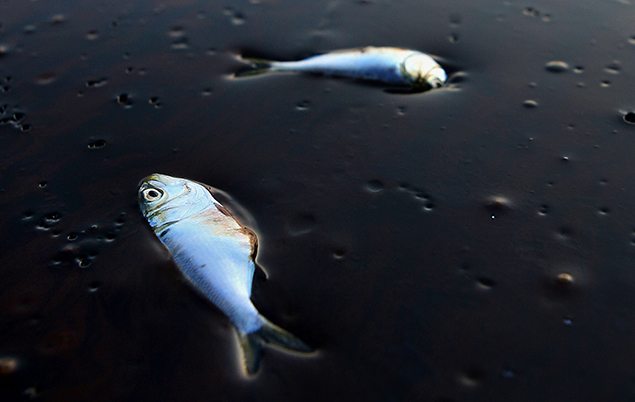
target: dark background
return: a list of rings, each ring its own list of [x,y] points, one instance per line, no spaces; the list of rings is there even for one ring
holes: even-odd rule
[[[173,400],[194,401],[370,400],[387,401],[635,401],[635,263],[634,129],[622,117],[634,108],[635,6],[629,1],[295,1],[50,1],[0,0],[0,215],[0,400],[40,398],[55,401]],[[315,357],[303,358],[267,350],[258,376],[247,380],[239,371],[233,330],[226,319],[185,284],[136,209],[137,181],[154,171],[189,178],[227,190],[257,219],[260,242],[258,262],[268,270],[270,279],[255,278],[253,298],[261,313],[320,350]],[[290,61],[328,50],[368,45],[409,47],[435,54],[454,75],[452,88],[411,95],[389,93],[380,88],[344,80],[286,74],[232,80],[237,54]],[[564,69],[545,68],[551,60],[569,63]]]

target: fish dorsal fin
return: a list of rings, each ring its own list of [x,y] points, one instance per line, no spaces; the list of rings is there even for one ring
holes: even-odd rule
[[[267,280],[269,276],[265,269],[256,262],[256,258],[258,249],[258,236],[255,230],[256,226],[255,220],[251,214],[232,197],[224,191],[209,185],[202,183],[198,183],[207,189],[217,202],[216,205],[217,209],[223,214],[236,220],[241,227],[241,231],[249,237],[251,248],[251,258]]]

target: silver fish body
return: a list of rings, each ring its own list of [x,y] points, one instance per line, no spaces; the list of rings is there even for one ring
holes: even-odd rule
[[[288,72],[303,72],[375,81],[392,85],[418,87],[427,87],[436,88],[442,86],[447,79],[447,75],[443,68],[430,56],[419,51],[392,47],[363,47],[365,48],[340,50],[314,56],[298,61],[271,61],[256,59],[243,59],[250,64],[253,69],[245,74],[256,74],[269,71]]]
[[[184,277],[206,298],[219,308],[230,320],[238,332],[246,368],[250,374],[257,370],[262,345],[273,342],[282,348],[307,353],[311,349],[288,332],[276,326],[260,315],[250,299],[253,277],[256,266],[254,261],[257,247],[257,236],[253,231],[239,222],[230,211],[215,198],[210,188],[193,181],[160,174],[155,174],[142,179],[138,194],[141,211],[156,235],[167,249]]]

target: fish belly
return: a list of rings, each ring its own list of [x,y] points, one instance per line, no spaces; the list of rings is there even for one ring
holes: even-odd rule
[[[274,64],[274,69],[281,70],[315,73],[328,75],[363,79],[380,81],[393,84],[402,84],[407,83],[407,79],[401,74],[400,64],[400,60],[385,54],[359,53],[345,54],[328,54],[315,56],[298,62],[281,62]]]
[[[205,225],[178,222],[171,226],[169,232],[160,238],[171,254],[178,267],[187,280],[204,296],[220,309],[231,321],[236,328],[243,333],[249,333],[260,329],[262,325],[262,319],[250,299],[252,281],[255,268],[246,239],[219,235],[207,230]]]

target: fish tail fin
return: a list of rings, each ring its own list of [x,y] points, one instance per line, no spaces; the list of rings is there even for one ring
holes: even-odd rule
[[[263,74],[269,71],[275,70],[275,66],[276,62],[264,59],[252,58],[242,58],[241,56],[240,60],[247,65],[244,69],[234,74],[238,77],[242,77],[258,75]]]
[[[286,352],[310,353],[315,350],[292,334],[262,317],[263,323],[261,328],[253,332],[245,334],[239,332],[239,340],[242,352],[245,369],[249,375],[253,374],[258,370],[264,347],[269,345]]]

